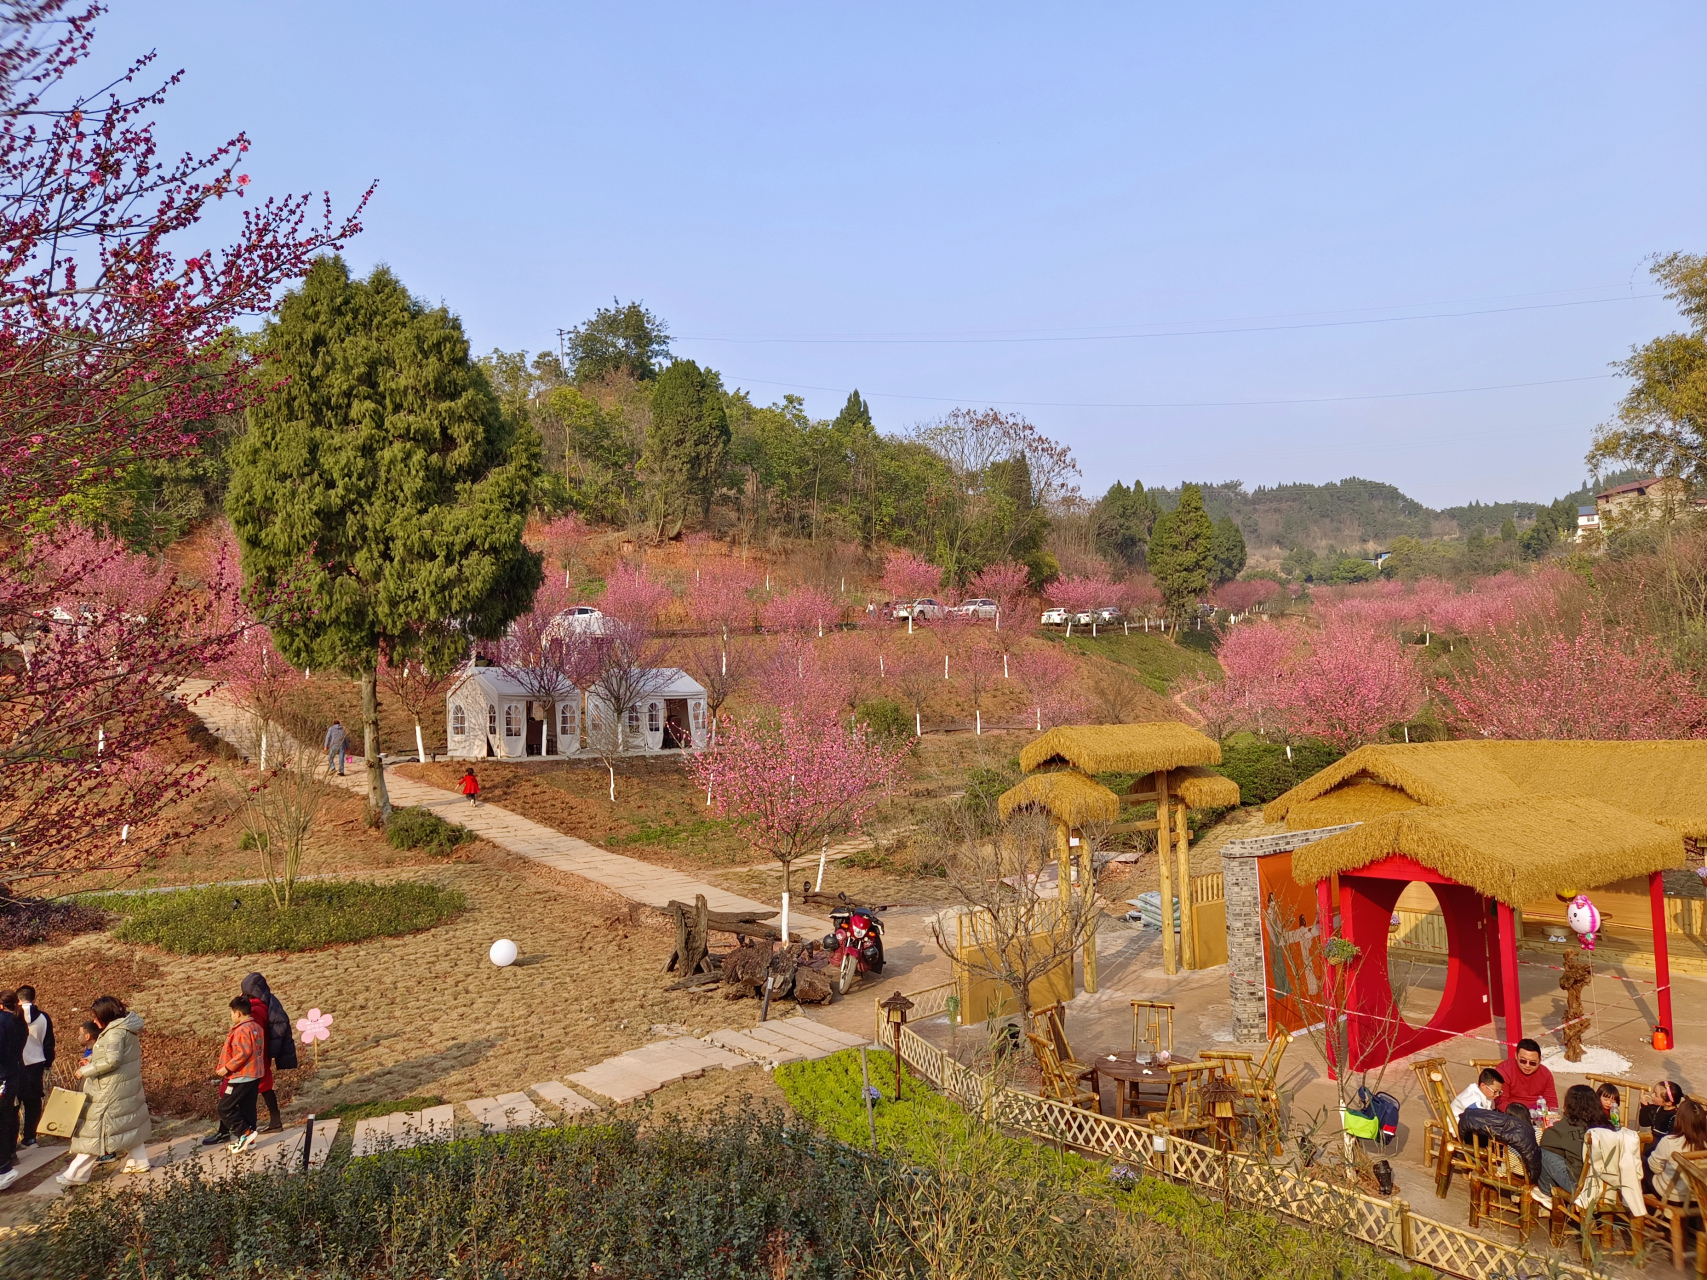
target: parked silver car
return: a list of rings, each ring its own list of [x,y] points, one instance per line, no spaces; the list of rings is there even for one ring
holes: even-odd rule
[[[926,621],[944,617],[945,609],[937,600],[930,598],[921,598],[911,602],[898,605],[893,616],[898,620]]]
[[[1063,626],[1067,624],[1068,616],[1066,609],[1061,607],[1051,607],[1043,612],[1040,619],[1040,624],[1045,626],[1058,625]]]
[[[989,598],[973,598],[964,601],[952,611],[962,617],[988,620],[996,618],[999,610],[998,602]]]

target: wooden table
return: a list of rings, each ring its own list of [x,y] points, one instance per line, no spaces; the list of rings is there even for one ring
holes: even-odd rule
[[[1102,1079],[1106,1077],[1116,1082],[1116,1114],[1118,1118],[1128,1118],[1129,1103],[1135,1115],[1167,1108],[1170,1080],[1167,1065],[1192,1065],[1192,1060],[1174,1055],[1166,1065],[1157,1065],[1149,1061],[1150,1054],[1143,1055],[1143,1062],[1135,1051],[1125,1050],[1112,1055],[1099,1054],[1086,1064],[1093,1076],[1092,1087],[1100,1100]]]

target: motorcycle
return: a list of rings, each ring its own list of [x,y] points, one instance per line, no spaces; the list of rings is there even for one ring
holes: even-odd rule
[[[830,916],[834,931],[823,939],[823,950],[834,952],[840,969],[835,991],[844,996],[853,988],[862,973],[882,974],[884,958],[882,938],[883,926],[874,909],[850,905],[831,910]]]

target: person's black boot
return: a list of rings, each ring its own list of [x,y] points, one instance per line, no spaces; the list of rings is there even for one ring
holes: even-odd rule
[[[232,1139],[232,1135],[222,1127],[220,1130],[202,1139],[202,1146],[212,1146],[224,1142],[229,1143]]]
[[[264,1133],[272,1133],[281,1132],[283,1128],[277,1096],[275,1090],[268,1090],[260,1095],[261,1099],[265,1104],[269,1119],[265,1127],[260,1130]]]

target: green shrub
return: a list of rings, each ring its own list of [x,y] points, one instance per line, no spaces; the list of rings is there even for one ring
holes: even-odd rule
[[[880,697],[867,700],[858,706],[855,713],[857,721],[866,725],[871,734],[880,739],[899,741],[913,737],[915,725],[914,715],[895,700]]]
[[[1265,804],[1341,758],[1342,753],[1327,743],[1311,740],[1292,745],[1292,758],[1288,760],[1285,747],[1242,734],[1223,743],[1221,764],[1218,771],[1239,784],[1242,805]]]
[[[211,1183],[188,1164],[158,1183],[61,1198],[48,1213],[45,1230],[0,1244],[0,1274],[11,1280],[175,1276],[246,1276],[254,1279],[459,1276],[541,1280],[593,1276],[760,1280],[775,1276],[823,1278],[851,1275],[870,1246],[872,1209],[861,1162],[769,1111],[650,1127],[611,1122],[425,1145],[305,1173],[255,1172]]]
[[[252,851],[266,847],[269,842],[266,833],[258,834],[252,831],[246,830],[240,834],[238,845],[239,851]]]
[[[112,893],[85,895],[81,903],[124,917],[113,934],[123,941],[157,946],[182,954],[247,954],[272,951],[299,951],[418,931],[439,924],[467,906],[462,892],[424,883],[404,881],[381,884],[360,881],[298,882],[289,909],[275,909],[270,891],[264,885],[216,886],[203,889],[142,894]]]
[[[474,833],[466,827],[450,823],[430,810],[418,805],[393,810],[385,826],[387,842],[395,849],[422,849],[433,855],[446,855],[453,851],[456,846],[475,838]]]

